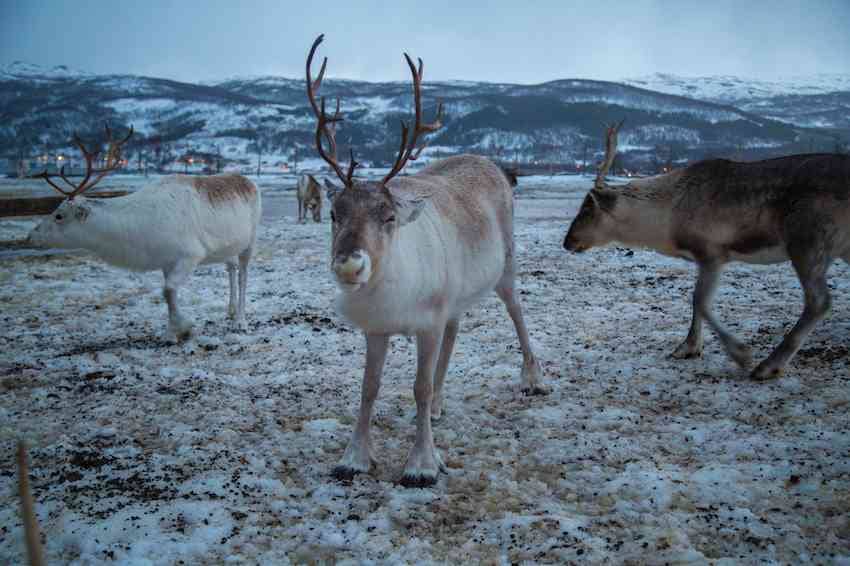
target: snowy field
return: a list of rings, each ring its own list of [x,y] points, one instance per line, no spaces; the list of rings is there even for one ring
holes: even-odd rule
[[[756,384],[733,366],[709,332],[703,360],[675,361],[667,357],[688,331],[693,270],[687,263],[643,251],[612,248],[571,256],[560,245],[590,180],[523,179],[517,201],[518,285],[532,337],[552,394],[525,398],[517,387],[521,358],[511,323],[494,295],[464,317],[446,385],[446,410],[434,429],[436,443],[450,469],[433,489],[405,489],[396,484],[415,433],[413,391],[415,345],[401,336],[393,339],[375,417],[374,438],[379,467],[347,484],[332,480],[329,472],[342,453],[356,416],[364,354],[364,338],[332,311],[334,288],[328,269],[329,225],[294,224],[293,193],[264,186],[267,212],[249,282],[249,333],[231,333],[226,322],[226,274],[222,265],[200,268],[182,293],[180,302],[196,322],[197,339],[180,347],[162,342],[166,309],[160,295],[160,274],[129,274],[80,253],[0,258],[0,564],[24,563],[14,475],[14,443],[21,437],[30,442],[32,484],[50,563],[97,564],[469,563],[708,564],[850,564],[850,266],[837,264],[832,268],[833,312],[814,332],[781,380]],[[756,267],[737,265],[726,271],[715,312],[763,358],[800,315],[802,292],[789,266]],[[0,242],[24,238],[32,220],[0,220]]]

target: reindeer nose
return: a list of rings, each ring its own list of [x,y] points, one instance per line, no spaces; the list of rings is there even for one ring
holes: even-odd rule
[[[365,257],[361,250],[355,250],[349,254],[340,254],[336,256],[334,263],[334,269],[338,276],[346,278],[355,277],[361,274],[365,266]]]

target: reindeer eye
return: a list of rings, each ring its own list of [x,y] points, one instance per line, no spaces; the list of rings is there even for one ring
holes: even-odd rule
[[[336,223],[336,217],[333,211],[332,210],[330,214],[332,222]]]
[[[55,220],[58,221],[62,221],[63,219],[63,215],[61,214],[56,214],[55,216]]]
[[[393,214],[392,216],[390,216],[386,219],[384,221],[385,224],[389,224],[390,223],[395,222],[396,218]]]

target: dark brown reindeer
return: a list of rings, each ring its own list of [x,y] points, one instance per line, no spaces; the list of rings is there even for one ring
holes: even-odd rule
[[[679,359],[702,355],[702,320],[706,321],[717,334],[730,356],[743,368],[749,367],[751,356],[749,348],[734,338],[711,313],[711,302],[723,267],[732,260],[763,265],[791,261],[803,288],[805,300],[802,316],[776,349],[752,371],[752,378],[763,380],[778,377],[817,323],[827,315],[831,304],[826,274],[835,258],[850,262],[850,156],[835,154],[804,154],[748,163],[718,159],[703,161],[663,175],[634,181],[624,186],[610,187],[603,181],[616,153],[618,126],[608,128],[606,155],[593,189],[589,192],[563,243],[567,250],[579,252],[614,241],[651,248],[664,254],[697,262],[698,278],[693,295],[693,318],[687,338],[671,355]]]
[[[523,355],[522,386],[527,392],[542,393],[540,370],[529,343],[528,334],[514,289],[513,205],[511,184],[498,166],[485,158],[468,155],[456,156],[429,165],[413,176],[396,177],[409,161],[417,159],[425,146],[416,147],[421,137],[440,128],[441,105],[435,123],[423,123],[421,95],[422,61],[417,68],[405,53],[413,81],[415,120],[412,130],[404,123],[398,155],[390,172],[381,181],[360,181],[353,176],[357,164],[352,155],[346,173],[337,161],[334,124],[342,120],[338,106],[333,116],[326,113],[324,99],[316,100],[328,59],[324,59],[317,80],[311,77],[311,62],[323,36],[319,36],[311,46],[306,67],[308,97],[318,120],[315,137],[317,150],[344,185],[332,194],[332,233],[331,266],[339,286],[338,311],[365,332],[367,351],[358,421],[344,455],[332,473],[342,479],[369,470],[374,460],[370,430],[371,413],[379,388],[390,336],[394,334],[416,335],[418,356],[414,393],[417,407],[416,438],[405,465],[401,483],[406,486],[431,486],[445,467],[432,441],[431,419],[441,416],[444,380],[458,330],[460,315],[493,289],[506,306],[516,328]]]

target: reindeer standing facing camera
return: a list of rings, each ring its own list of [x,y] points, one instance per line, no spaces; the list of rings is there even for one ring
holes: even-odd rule
[[[79,183],[74,184],[62,169],[58,174],[43,173],[39,176],[68,199],[31,231],[29,239],[32,244],[63,248],[84,248],[110,264],[136,271],[162,270],[165,278],[164,294],[169,314],[167,338],[172,341],[189,338],[192,325],[180,314],[177,303],[177,290],[200,264],[225,263],[229,274],[230,298],[228,314],[239,330],[245,327],[245,297],[247,282],[247,268],[252,255],[261,214],[260,193],[249,180],[239,175],[197,177],[178,175],[166,177],[127,196],[108,199],[85,198],[84,192],[89,191],[108,174],[120,167],[120,149],[133,133],[119,141],[113,140],[107,125],[108,148],[105,168],[93,168],[100,152],[88,149],[75,133],[74,140],[86,160],[86,173]],[[73,190],[67,191],[54,181],[58,179]]]
[[[440,106],[435,123],[423,123],[421,95],[422,61],[417,69],[410,57],[405,55],[413,80],[415,120],[412,131],[403,123],[400,149],[391,171],[380,181],[360,181],[353,176],[357,164],[352,155],[346,174],[337,161],[334,124],[342,120],[338,108],[332,116],[326,114],[324,99],[316,100],[327,62],[326,57],[316,80],[311,79],[311,62],[323,36],[316,38],[307,58],[307,94],[318,121],[315,137],[318,153],[330,166],[344,185],[332,195],[332,233],[331,266],[339,288],[338,310],[365,332],[367,351],[359,418],[348,446],[333,475],[343,479],[369,470],[373,461],[370,422],[391,334],[416,335],[418,358],[414,390],[417,409],[415,442],[408,456],[401,483],[406,486],[432,485],[444,466],[434,444],[430,420],[441,416],[444,380],[458,330],[460,316],[493,289],[506,306],[516,328],[523,355],[522,386],[527,392],[542,393],[540,370],[530,345],[521,309],[514,292],[513,202],[511,185],[499,166],[486,159],[465,154],[432,163],[413,176],[396,177],[409,161],[419,158],[424,146],[416,148],[420,137],[440,128]]]

